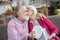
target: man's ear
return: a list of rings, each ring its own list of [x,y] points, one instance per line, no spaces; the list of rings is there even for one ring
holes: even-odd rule
[[[17,12],[17,15],[19,15],[19,12]]]

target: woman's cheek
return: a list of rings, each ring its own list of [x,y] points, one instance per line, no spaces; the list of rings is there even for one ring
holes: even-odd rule
[[[34,16],[31,16],[32,19],[34,19]]]

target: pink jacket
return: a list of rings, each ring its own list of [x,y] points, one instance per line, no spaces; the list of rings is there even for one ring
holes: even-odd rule
[[[42,28],[46,28],[47,31],[50,36],[53,32],[54,33],[58,34],[58,30],[54,24],[47,18],[42,17],[44,18],[42,19],[38,19],[38,23],[40,24]],[[29,32],[31,32],[33,27],[33,25],[34,24],[30,23],[30,19],[28,22]],[[50,39],[53,40],[58,40],[60,39],[56,36],[57,37]]]

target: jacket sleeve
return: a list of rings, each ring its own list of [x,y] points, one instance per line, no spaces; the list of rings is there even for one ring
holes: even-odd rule
[[[19,35],[15,27],[15,24],[13,22],[9,22],[8,25],[7,32],[8,30],[8,40],[22,40],[21,36]]]
[[[43,18],[44,23],[46,24],[51,31],[53,33],[54,33],[58,34],[58,30],[54,24],[47,18]]]

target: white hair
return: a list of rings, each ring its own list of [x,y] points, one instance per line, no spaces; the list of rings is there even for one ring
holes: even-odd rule
[[[37,10],[36,7],[32,6],[34,5],[29,5],[28,7],[29,9],[34,11],[34,14],[37,14]]]

